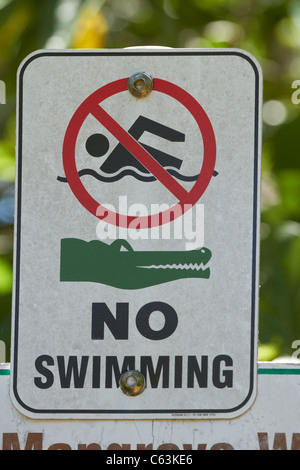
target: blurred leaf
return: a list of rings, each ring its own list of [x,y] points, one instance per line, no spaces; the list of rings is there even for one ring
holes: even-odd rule
[[[261,240],[260,310],[259,333],[260,340],[264,343],[272,342],[274,336],[280,337],[282,341],[280,352],[286,354],[291,353],[291,345],[294,340],[300,337],[300,291],[299,287],[300,273],[300,225],[295,222],[287,222],[274,229],[271,228],[267,237]]]
[[[299,156],[300,142],[300,105],[299,109],[298,117],[291,122],[282,125],[272,137],[273,163],[274,172],[282,169],[287,169],[287,168],[300,170],[300,160]]]
[[[14,181],[15,175],[15,158],[11,151],[10,144],[6,142],[1,142],[0,140],[0,180]]]
[[[74,48],[86,49],[103,48],[105,47],[105,41],[107,30],[107,25],[106,21],[101,13],[95,8],[90,6],[82,10],[77,22],[74,35],[71,43],[71,47]]]
[[[0,258],[0,295],[3,294],[7,294],[11,292],[12,280],[12,268],[10,264],[6,259],[2,258]]]
[[[276,343],[267,343],[265,344],[259,344],[258,347],[258,361],[271,361],[278,357],[280,353],[280,349]]]

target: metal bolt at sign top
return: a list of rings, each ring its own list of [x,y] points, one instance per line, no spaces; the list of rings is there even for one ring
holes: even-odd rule
[[[131,75],[128,80],[128,89],[132,95],[138,98],[144,98],[150,94],[152,90],[153,86],[153,80],[150,74],[149,74],[145,72],[138,72]]]
[[[119,382],[120,388],[123,393],[128,396],[135,396],[139,395],[144,391],[145,387],[145,379],[144,375],[140,372],[135,370],[133,371],[127,371],[122,374]]]

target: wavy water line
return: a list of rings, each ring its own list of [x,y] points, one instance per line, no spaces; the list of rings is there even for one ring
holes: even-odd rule
[[[78,172],[79,177],[87,175],[91,176],[103,182],[115,182],[126,176],[132,176],[137,179],[144,182],[149,182],[157,180],[153,175],[143,175],[129,168],[128,168],[115,175],[109,176],[97,173],[94,169],[83,169]],[[182,181],[196,181],[199,175],[199,174],[192,176],[188,176],[182,175],[175,170],[171,168],[165,170],[171,175]],[[65,177],[58,176],[57,180],[61,182],[67,182],[67,178]]]

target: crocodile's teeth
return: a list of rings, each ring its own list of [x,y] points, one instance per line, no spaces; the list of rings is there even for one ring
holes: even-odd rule
[[[202,263],[198,265],[197,263],[192,263],[188,264],[186,263],[184,264],[175,264],[169,265],[171,264],[161,265],[160,265],[138,266],[138,267],[148,269],[167,269],[186,270],[197,270],[197,271],[201,270],[205,270],[207,266],[206,266]]]

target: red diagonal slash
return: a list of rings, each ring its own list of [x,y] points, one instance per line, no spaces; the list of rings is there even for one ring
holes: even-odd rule
[[[152,157],[137,140],[136,140],[115,121],[101,106],[97,105],[90,111],[93,116],[124,146],[142,165],[146,168],[179,200],[186,200],[189,193]]]

